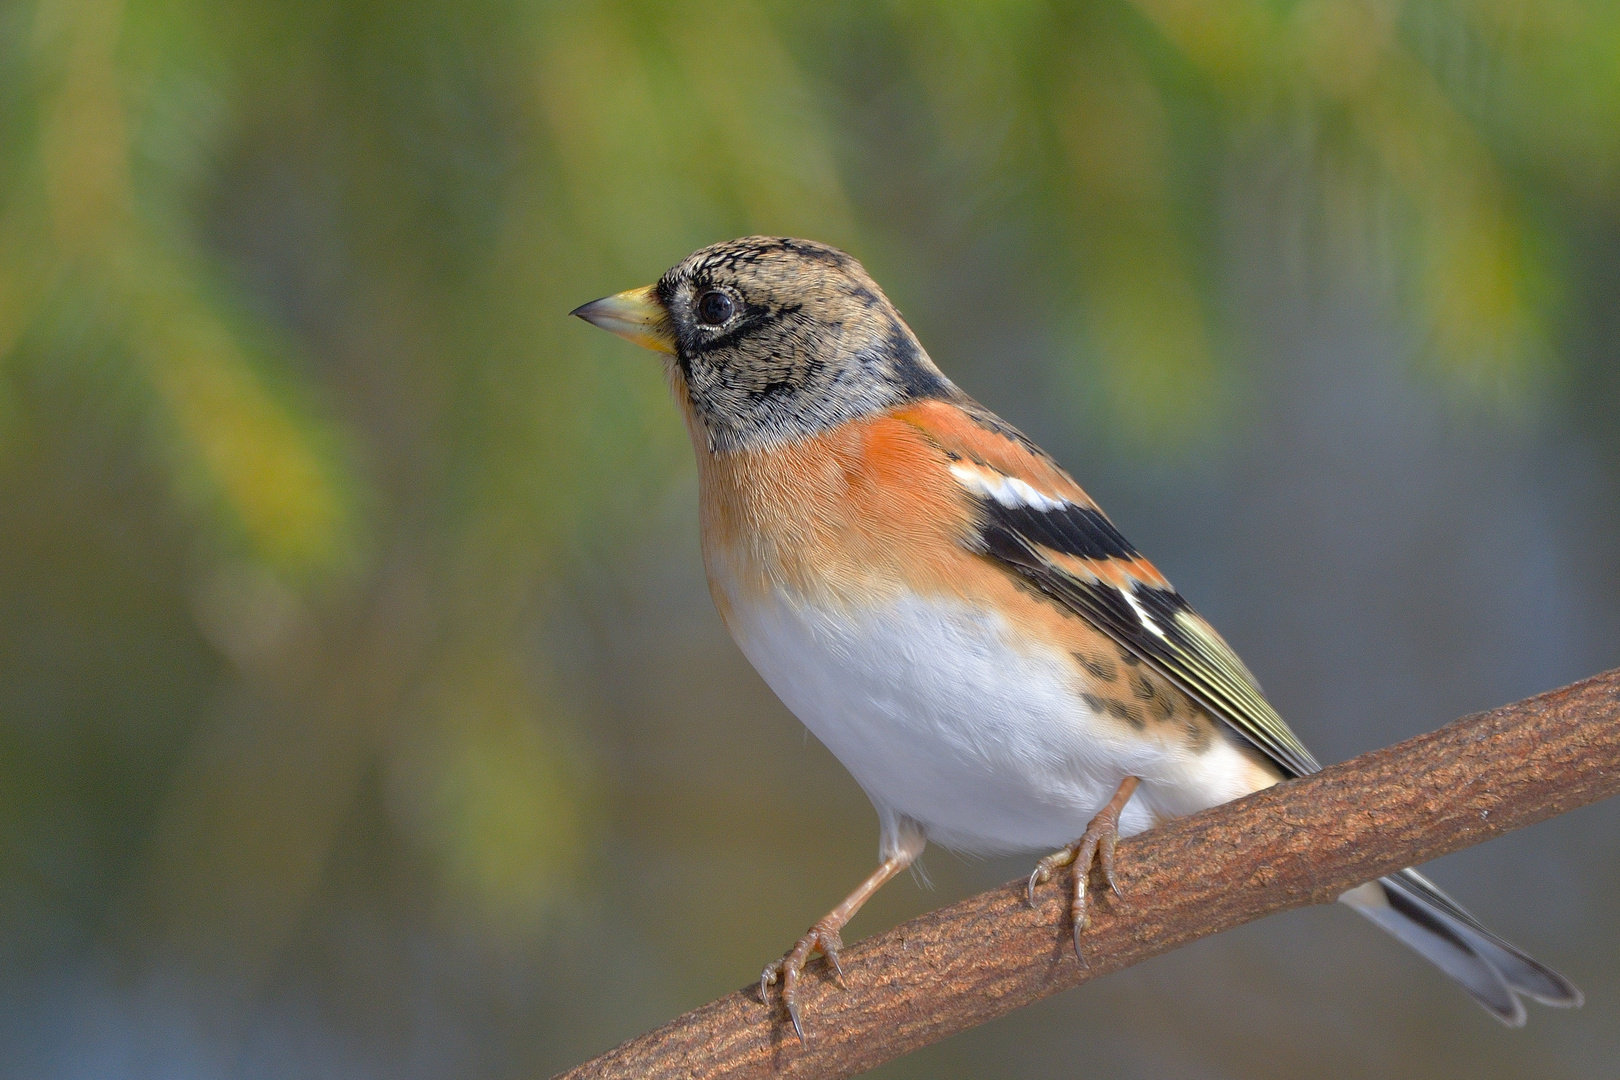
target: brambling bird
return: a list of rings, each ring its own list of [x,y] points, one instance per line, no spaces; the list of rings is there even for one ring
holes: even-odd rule
[[[1094,863],[1112,886],[1115,840],[1321,767],[1267,701],[1243,662],[1047,453],[947,380],[877,285],[851,256],[817,242],[751,236],[698,250],[652,285],[585,304],[572,314],[662,354],[674,396],[684,414],[698,462],[703,557],[713,599],[737,645],[783,702],[840,760],[870,797],[880,819],[879,867],[761,975],[762,998],[776,982],[796,1032],[804,1038],[797,993],[804,964],[818,949],[839,972],[840,930],[876,890],[915,860],[929,840],[968,853],[1052,849],[1029,877],[1029,896],[1061,866],[1074,864],[1068,904],[1079,953]],[[1350,890],[1340,899],[1440,968],[1501,1021],[1524,1023],[1522,996],[1562,1007],[1581,1003],[1577,987],[1491,932],[1413,869]]]

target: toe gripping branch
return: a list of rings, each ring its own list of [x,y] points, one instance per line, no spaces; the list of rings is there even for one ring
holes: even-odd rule
[[[812,926],[787,954],[765,967],[760,980],[761,1001],[769,1007],[769,988],[780,981],[783,1005],[801,1042],[806,1039],[798,999],[798,991],[804,966],[814,952],[819,950],[833,967],[839,986],[843,985],[843,971],[838,952],[843,948],[840,931],[874,892],[915,860],[922,847],[919,843],[915,849],[908,849],[888,858],[840,904]]]
[[[1081,837],[1068,846],[1041,859],[1028,878],[1027,900],[1034,907],[1036,887],[1049,881],[1058,868],[1074,864],[1070,908],[1075,954],[1082,966],[1088,966],[1081,945],[1081,935],[1089,921],[1088,882],[1092,865],[1099,865],[1110,890],[1123,902],[1124,896],[1116,878],[1114,856],[1119,837],[1118,826],[1121,813],[1140,783],[1140,778],[1128,776],[1121,783],[1113,797],[1090,822]]]
[[[798,997],[798,987],[804,966],[814,951],[821,951],[832,967],[839,985],[843,985],[843,969],[838,955],[843,946],[839,932],[824,919],[812,926],[787,954],[767,965],[763,970],[760,981],[761,1001],[768,1003],[768,988],[780,981],[782,985],[781,995],[784,1007],[801,1042],[805,1037]]]

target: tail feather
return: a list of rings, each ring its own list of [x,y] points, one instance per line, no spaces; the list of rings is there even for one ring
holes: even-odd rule
[[[1583,1002],[1583,994],[1571,982],[1493,933],[1415,870],[1408,869],[1345,893],[1340,899],[1422,956],[1462,986],[1480,1004],[1505,1024],[1522,1027],[1527,1016],[1518,995],[1557,1007],[1577,1007]]]

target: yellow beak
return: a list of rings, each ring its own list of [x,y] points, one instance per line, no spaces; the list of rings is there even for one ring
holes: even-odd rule
[[[657,296],[656,286],[649,286],[629,290],[585,304],[573,310],[570,314],[650,350],[672,355],[677,352],[674,334],[667,310]]]

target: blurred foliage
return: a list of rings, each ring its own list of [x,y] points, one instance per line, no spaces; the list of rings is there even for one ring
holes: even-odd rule
[[[1241,164],[1269,154],[1307,181],[1289,188],[1303,243],[1379,283],[1422,339],[1425,368],[1460,398],[1531,416],[1571,385],[1572,287],[1582,230],[1620,206],[1620,8],[1603,0],[1152,0],[781,3],[751,0],[567,2],[13,0],[0,6],[0,477],[5,650],[0,710],[0,914],[18,957],[49,960],[40,927],[256,985],[298,931],[366,793],[376,786],[408,855],[429,866],[451,920],[521,935],[543,928],[583,895],[610,811],[555,629],[595,564],[615,558],[690,460],[656,368],[562,317],[575,303],[650,279],[697,245],[752,231],[816,236],[863,256],[902,303],[951,325],[953,297],[1017,295],[1052,363],[1045,377],[1073,415],[1138,453],[1185,455],[1241,415],[1242,367],[1220,280],[1224,190],[1256,181]],[[943,262],[992,236],[1001,281],[960,284]]]

